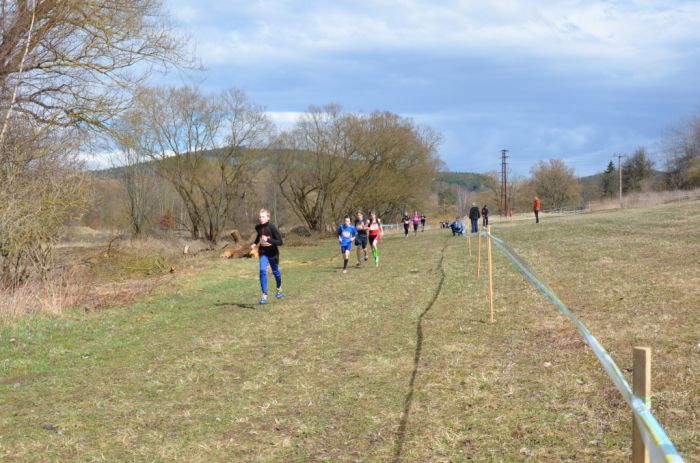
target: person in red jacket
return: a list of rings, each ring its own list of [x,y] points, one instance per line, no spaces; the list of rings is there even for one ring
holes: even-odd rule
[[[533,210],[535,215],[536,221],[536,223],[539,223],[539,212],[541,208],[541,201],[539,197],[535,196],[533,204]]]

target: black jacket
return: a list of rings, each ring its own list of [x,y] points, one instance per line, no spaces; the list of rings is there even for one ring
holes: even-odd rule
[[[268,239],[267,242],[271,244],[271,246],[259,246],[259,254],[272,258],[279,258],[279,251],[278,246],[282,246],[283,241],[278,229],[274,225],[269,222],[262,224],[256,224],[255,229],[257,235],[253,244],[259,244],[262,235],[266,235]]]
[[[479,209],[476,205],[469,210],[469,218],[472,220],[476,220],[480,218],[481,217]]]

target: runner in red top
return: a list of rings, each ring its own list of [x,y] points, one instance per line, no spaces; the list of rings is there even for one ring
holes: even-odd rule
[[[369,241],[374,259],[375,266],[379,266],[378,242],[383,235],[383,229],[381,219],[378,218],[375,210],[371,210],[370,215],[368,227]]]

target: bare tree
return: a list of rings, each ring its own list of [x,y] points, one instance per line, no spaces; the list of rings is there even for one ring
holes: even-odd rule
[[[0,250],[2,279],[13,287],[20,283],[38,266],[43,273],[60,225],[79,215],[85,203],[86,189],[76,158],[92,130],[108,130],[107,122],[127,106],[134,83],[148,74],[151,66],[185,62],[185,42],[175,38],[163,14],[161,0],[0,0],[0,189]]]
[[[78,145],[72,130],[52,131],[40,130],[37,124],[22,118],[10,117],[9,128],[0,152],[0,282],[3,286],[15,288],[33,275],[42,276],[50,269],[52,245],[58,237],[59,227],[82,210],[85,204],[87,183],[80,171],[80,164],[77,159]]]
[[[668,187],[675,189],[690,189],[700,187],[700,117],[695,117],[684,125],[671,131],[667,136],[665,140],[666,162],[668,173],[666,182]]]
[[[241,197],[249,186],[258,167],[255,160],[267,146],[273,126],[260,107],[250,102],[241,90],[228,90],[219,95],[204,95],[198,88],[185,86],[169,88],[144,88],[139,93],[135,110],[141,114],[133,120],[142,120],[147,136],[140,139],[140,149],[153,161],[152,165],[157,173],[171,183],[184,203],[188,216],[192,238],[204,238],[214,242],[218,240],[237,197]]]
[[[156,184],[153,174],[147,163],[149,159],[141,149],[145,141],[149,136],[145,131],[144,121],[140,112],[131,112],[124,115],[112,131],[118,149],[113,159],[113,166],[119,169],[120,175],[120,180],[124,187],[126,194],[126,212],[133,236],[141,236],[151,225],[150,220],[151,213],[154,207],[155,199],[153,194]]]
[[[415,126],[412,121],[387,112],[376,112],[368,115],[344,114],[337,105],[329,105],[323,108],[312,107],[300,120],[292,131],[283,134],[278,140],[277,156],[279,168],[277,178],[281,193],[288,202],[299,219],[313,230],[326,231],[326,224],[361,206],[376,208],[380,214],[394,214],[408,205],[416,208],[430,197],[430,186],[439,164],[436,153],[439,136],[429,128]]]
[[[129,102],[123,96],[133,88],[135,82],[149,73],[149,65],[164,65],[186,62],[186,41],[176,38],[162,11],[161,0],[18,0],[0,0],[2,39],[0,43],[0,87],[3,102],[12,102],[11,108],[4,104],[2,109],[15,111],[42,123],[64,126],[101,127]],[[136,64],[141,65],[137,74]],[[7,98],[14,93],[16,98]]]
[[[541,198],[541,202],[549,207],[558,208],[573,205],[580,200],[580,191],[581,187],[573,169],[566,166],[562,160],[552,158],[549,162],[541,161],[532,169],[533,181],[537,195]]]
[[[645,148],[640,147],[626,160],[622,167],[624,175],[622,184],[624,192],[641,191],[653,173],[654,162],[649,157]]]

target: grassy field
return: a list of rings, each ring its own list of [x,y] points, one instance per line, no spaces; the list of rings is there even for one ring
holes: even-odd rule
[[[258,307],[257,261],[210,261],[208,265],[179,276],[135,305],[92,312],[71,311],[58,318],[25,318],[0,331],[0,462],[82,461],[167,462],[403,462],[628,461],[630,453],[631,413],[574,327],[541,295],[529,285],[494,247],[495,324],[488,324],[485,273],[477,280],[475,253],[469,257],[466,240],[437,229],[405,238],[393,235],[381,242],[381,267],[365,266],[341,275],[339,247],[332,240],[313,247],[282,248],[285,299]],[[653,348],[653,411],[688,462],[700,459],[700,205],[698,201],[659,207],[542,219],[541,223],[498,224],[492,231],[508,242],[591,330],[623,370],[631,368],[631,347],[641,344]]]

